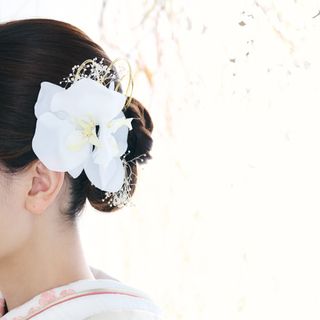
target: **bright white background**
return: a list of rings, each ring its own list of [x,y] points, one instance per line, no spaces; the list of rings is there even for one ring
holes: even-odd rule
[[[127,56],[137,74],[134,95],[149,109],[155,124],[153,158],[140,173],[138,188],[134,198],[135,206],[110,214],[101,214],[87,206],[80,223],[85,251],[90,264],[123,281],[147,292],[165,310],[165,319],[205,320],[210,319],[320,319],[320,124],[320,15],[315,17],[320,9],[320,1],[284,0],[276,1],[258,0],[192,1],[172,0],[145,1],[139,0],[79,1],[15,1],[0,0],[0,21],[28,17],[46,17],[64,20],[81,28],[103,47],[111,58]]]

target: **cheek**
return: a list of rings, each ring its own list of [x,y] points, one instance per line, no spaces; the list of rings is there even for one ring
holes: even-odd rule
[[[0,189],[0,261],[5,258],[6,258],[24,246],[31,232],[31,227],[30,214],[24,209],[23,204],[23,199],[17,190],[15,192],[4,190],[4,188],[1,184]]]

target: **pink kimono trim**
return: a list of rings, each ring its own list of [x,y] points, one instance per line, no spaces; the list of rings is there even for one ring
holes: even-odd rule
[[[69,296],[77,293],[71,289],[66,289],[61,292],[59,296],[55,295],[54,288],[41,294],[38,301],[39,305],[35,307],[30,308],[26,316],[21,316],[15,317],[11,320],[28,320],[54,306],[67,301],[80,297],[85,296],[97,294],[115,294],[126,295],[134,297],[141,298],[140,296],[135,295],[127,293],[116,292],[108,291],[101,291],[91,292],[80,294],[71,297]],[[58,301],[56,300],[61,297],[68,297]],[[2,320],[6,320],[6,316],[4,316]]]

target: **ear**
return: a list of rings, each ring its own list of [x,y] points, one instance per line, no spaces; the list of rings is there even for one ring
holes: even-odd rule
[[[36,214],[40,214],[44,212],[56,198],[63,184],[64,180],[64,172],[60,172],[49,170],[41,161],[37,160],[29,169],[28,180],[28,185],[27,192],[25,200],[25,208],[30,212]]]

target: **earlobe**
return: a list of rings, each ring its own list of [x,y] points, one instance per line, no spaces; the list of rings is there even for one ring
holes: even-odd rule
[[[44,206],[38,201],[36,204],[35,202],[30,200],[30,198],[27,198],[25,204],[26,209],[30,212],[34,214],[40,214],[44,212]]]
[[[62,172],[51,171],[46,167],[40,161],[36,161],[36,163],[32,166],[30,168],[28,173],[29,181],[26,192],[25,207],[29,212],[36,214],[40,214],[44,212],[56,198],[62,186],[64,179],[64,173]]]

